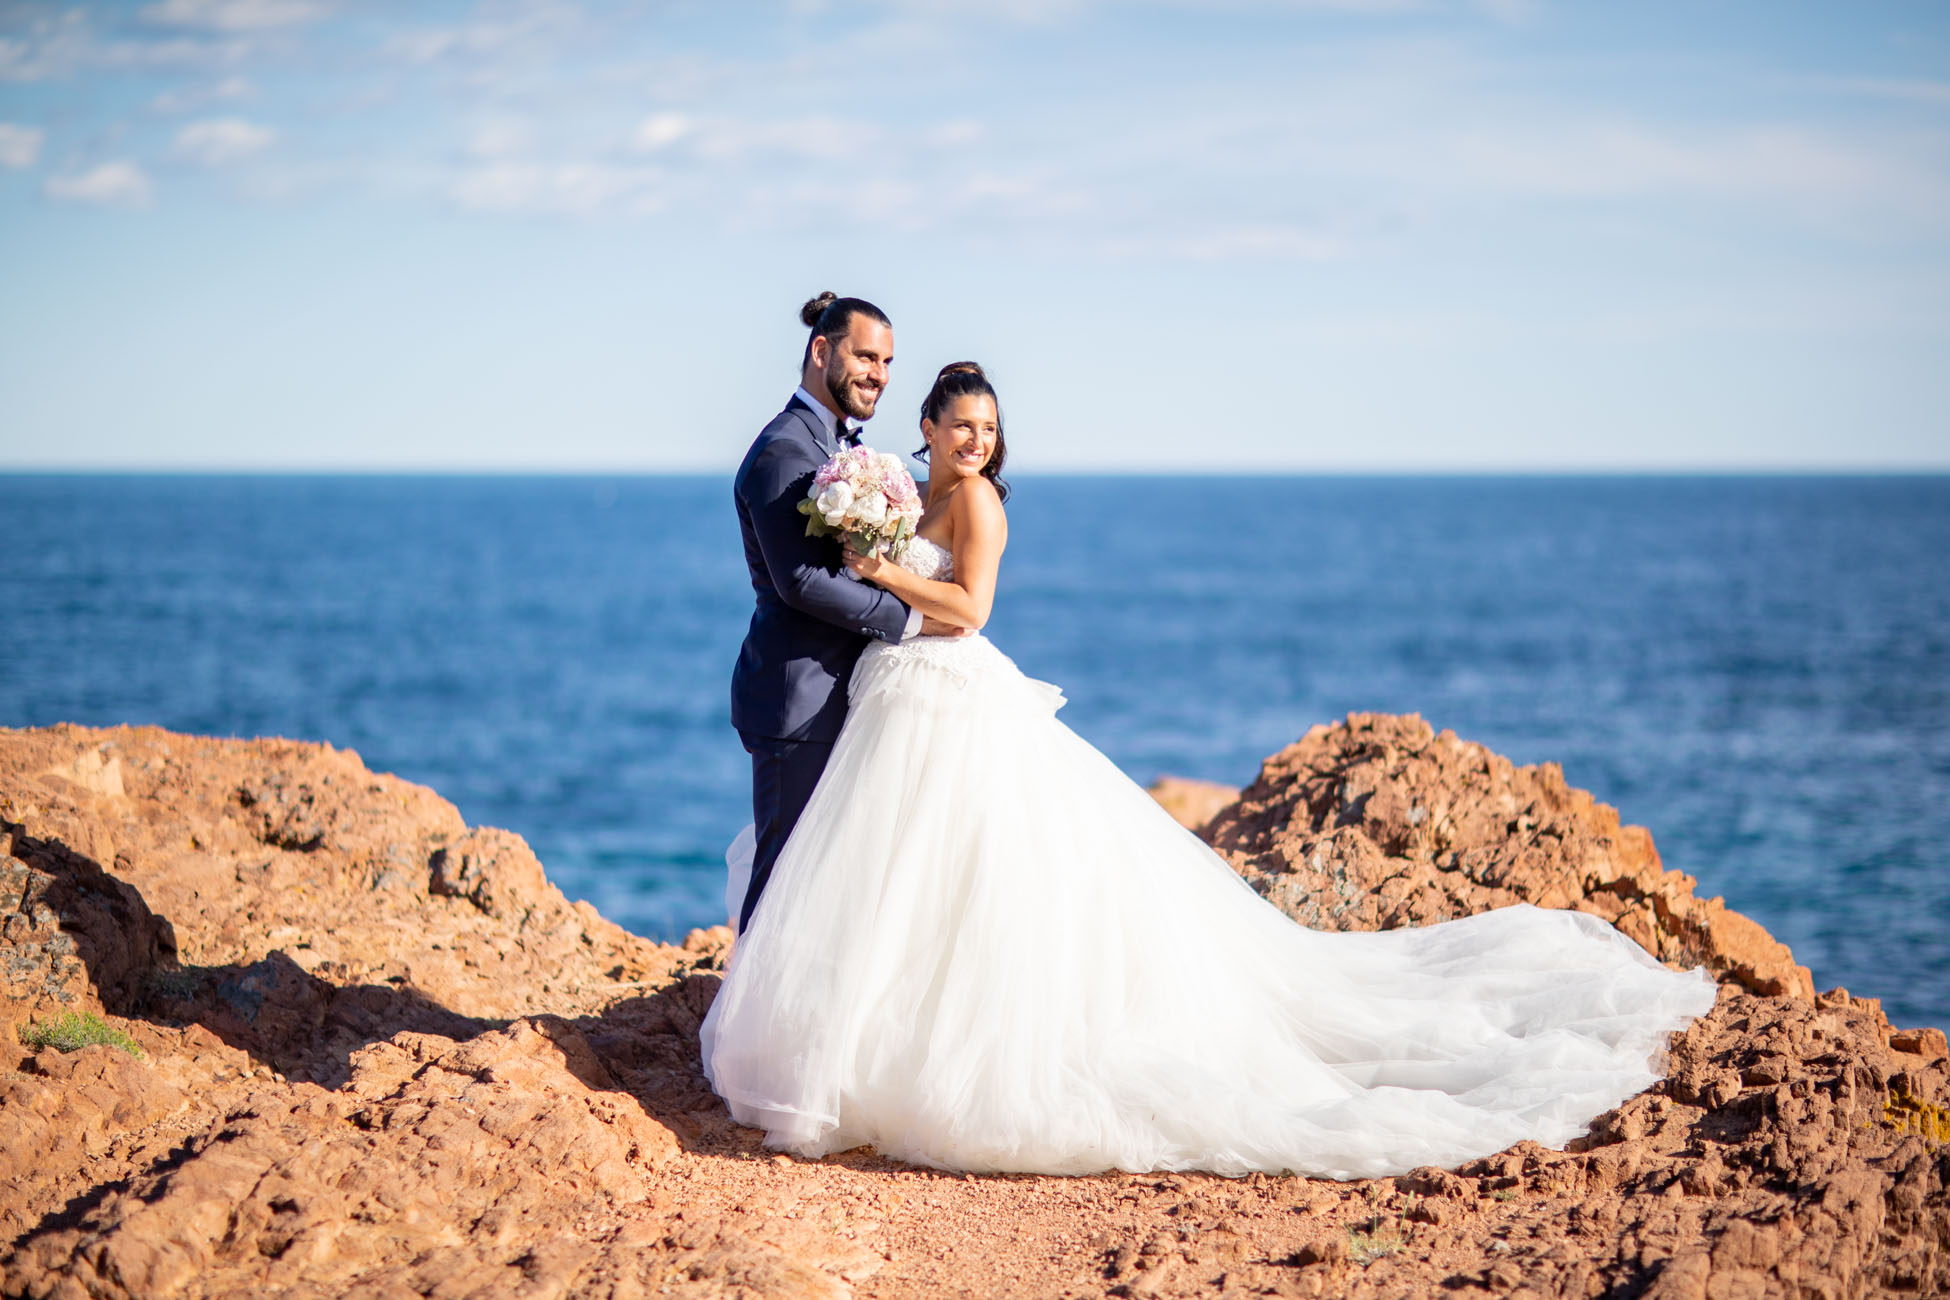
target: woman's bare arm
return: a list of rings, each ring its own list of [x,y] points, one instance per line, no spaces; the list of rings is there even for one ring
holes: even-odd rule
[[[974,477],[957,489],[949,504],[955,578],[949,581],[923,579],[879,556],[862,556],[848,549],[846,563],[850,571],[885,588],[925,616],[959,627],[978,629],[986,624],[992,609],[1000,558],[1007,542],[1007,518],[998,492],[987,478]]]

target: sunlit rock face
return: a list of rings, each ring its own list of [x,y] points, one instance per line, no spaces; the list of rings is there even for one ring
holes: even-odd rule
[[[967,1178],[903,1166],[863,1149],[812,1163],[775,1156],[727,1117],[699,1071],[697,1033],[730,947],[722,927],[664,946],[631,936],[556,890],[519,836],[466,825],[447,801],[327,746],[69,727],[0,732],[0,1294],[29,1296],[492,1295],[628,1296],[1247,1295],[1935,1294],[1949,1291],[1950,1066],[1939,1029],[1891,1029],[1874,999],[1811,992],[1807,974],[1767,933],[1660,867],[1651,839],[1544,766],[1524,769],[1414,719],[1362,714],[1274,754],[1240,797],[1200,787],[1181,812],[1265,895],[1305,924],[1345,930],[1419,924],[1521,901],[1595,912],[1672,965],[1706,964],[1722,982],[1717,1007],[1674,1041],[1664,1082],[1603,1116],[1567,1152],[1526,1145],[1467,1166],[1363,1183],[1176,1175]],[[70,1051],[42,1040],[63,1015],[110,1037]],[[1211,953],[1182,954],[1189,981]]]
[[[1338,725],[1314,727],[1303,739],[1265,760],[1259,778],[1201,832],[1262,893],[1302,923],[1319,929],[1368,930],[1426,924],[1523,902],[1551,908],[1575,908],[1604,918],[1669,965],[1704,965],[1718,977],[1754,992],[1812,999],[1812,980],[1784,945],[1717,899],[1695,898],[1693,877],[1663,869],[1649,832],[1621,824],[1615,810],[1567,784],[1555,763],[1523,768],[1448,731],[1437,733],[1419,718],[1357,713]]]

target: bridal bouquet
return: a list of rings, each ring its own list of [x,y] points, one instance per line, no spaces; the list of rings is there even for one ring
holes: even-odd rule
[[[858,550],[868,553],[884,543],[888,554],[897,559],[914,534],[923,510],[918,488],[899,457],[861,446],[840,450],[817,471],[808,496],[797,509],[808,517],[807,536],[841,535]]]

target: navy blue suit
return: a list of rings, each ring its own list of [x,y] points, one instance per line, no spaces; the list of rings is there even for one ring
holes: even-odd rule
[[[806,497],[815,471],[838,449],[821,418],[797,396],[761,431],[736,472],[734,495],[756,607],[732,677],[731,718],[753,760],[753,800],[757,853],[738,928],[746,926],[778,855],[818,781],[846,715],[846,689],[856,660],[871,638],[898,643],[909,618],[909,608],[890,593],[859,580],[844,568],[837,539],[808,537],[798,503]]]

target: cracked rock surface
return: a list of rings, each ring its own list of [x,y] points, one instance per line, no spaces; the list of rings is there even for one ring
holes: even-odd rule
[[[1890,1027],[1874,999],[1815,990],[1784,946],[1659,864],[1651,839],[1545,766],[1525,769],[1412,718],[1359,714],[1276,753],[1235,803],[1199,789],[1185,814],[1258,890],[1305,924],[1349,930],[1420,924],[1520,901],[1596,912],[1672,965],[1708,965],[1723,985],[1715,1010],[1674,1041],[1665,1082],[1602,1117],[1567,1152],[1526,1145],[1461,1168],[1349,1184],[1269,1176],[964,1177],[905,1167],[862,1149],[814,1163],[776,1155],[730,1121],[702,1078],[695,1040],[730,942],[722,928],[655,945],[564,899],[517,835],[467,826],[444,799],[324,745],[186,737],[148,728],[0,730],[0,1294],[32,1296],[1425,1296],[1923,1296],[1950,1292],[1950,1067],[1940,1029]],[[30,1048],[22,1037],[64,1011],[94,1014],[137,1047]]]

